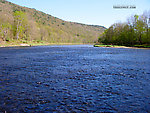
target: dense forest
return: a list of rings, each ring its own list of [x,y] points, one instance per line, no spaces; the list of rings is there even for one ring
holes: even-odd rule
[[[106,28],[102,26],[92,25],[88,25],[72,22],[68,22],[44,13],[35,9],[28,8],[20,6],[4,0],[0,0],[0,43],[5,42],[11,42],[20,41],[21,43],[25,43],[29,41],[36,42],[41,42],[43,41],[51,43],[91,43],[95,42],[100,34],[103,33]]]
[[[123,23],[116,23],[112,25],[107,29],[105,31],[99,38],[99,43],[107,44],[118,45],[132,46],[137,45],[150,45],[150,12],[146,11],[141,15],[136,15],[132,16],[127,19],[127,22]]]

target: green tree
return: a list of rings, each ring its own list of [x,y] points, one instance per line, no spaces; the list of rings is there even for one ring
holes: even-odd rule
[[[136,15],[132,16],[129,20],[128,18],[128,22],[124,23],[117,23],[112,25],[106,30],[105,31],[101,37],[99,38],[99,42],[101,42],[105,44],[112,44],[132,46],[135,45],[141,45],[145,44],[147,45],[149,44],[150,46],[150,14],[148,13],[149,14],[145,14],[138,16],[140,15]]]
[[[3,40],[4,42],[8,36],[8,33],[11,29],[11,24],[7,23],[2,23],[0,27],[0,33]]]
[[[27,32],[29,28],[27,27],[29,27],[28,22],[27,16],[24,12],[20,11],[15,11],[14,14],[14,32],[17,40],[20,39],[24,39],[22,38],[27,39],[28,32]]]

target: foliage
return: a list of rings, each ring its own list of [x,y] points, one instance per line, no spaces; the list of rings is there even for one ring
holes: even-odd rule
[[[130,46],[137,45],[150,45],[150,13],[146,12],[141,15],[135,15],[129,18],[127,23],[117,23],[112,25],[106,30],[104,32],[102,36],[100,36],[98,41],[105,44],[122,45]]]
[[[7,40],[9,34],[9,30],[10,31],[12,26],[8,23],[2,23],[0,26],[0,34],[1,36],[3,41]]]
[[[14,14],[14,30],[13,28],[14,32],[14,36],[15,35],[17,40],[20,39],[27,39],[27,37],[28,33],[27,35],[28,27],[28,21],[27,17],[25,13],[21,11],[15,11]]]

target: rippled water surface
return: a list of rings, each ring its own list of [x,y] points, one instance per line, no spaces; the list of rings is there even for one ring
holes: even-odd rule
[[[150,49],[138,49],[116,48],[95,48],[90,45],[74,45],[70,46],[50,46],[28,47],[16,47],[0,48],[0,112],[10,112],[14,113],[29,112],[42,112],[46,113],[53,112],[90,112],[136,112],[150,112]]]

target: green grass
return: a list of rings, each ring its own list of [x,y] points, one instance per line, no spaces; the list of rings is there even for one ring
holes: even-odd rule
[[[113,45],[107,45],[99,44],[95,44],[94,47],[125,47],[125,46]]]
[[[131,47],[144,48],[150,48],[150,45],[139,45],[127,46],[114,45],[107,45],[99,44],[95,44],[94,47],[117,47],[115,48],[119,47],[117,48],[121,47],[119,48]]]
[[[132,47],[144,48],[150,48],[150,45],[135,45]]]
[[[43,41],[37,41],[39,42],[35,41],[25,41],[27,42],[23,41],[16,40],[9,42],[4,42],[0,43],[0,47],[8,47],[21,46],[39,46],[52,45],[81,45],[85,43],[50,43]],[[91,45],[93,45],[92,43]]]

